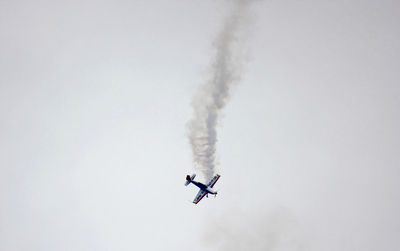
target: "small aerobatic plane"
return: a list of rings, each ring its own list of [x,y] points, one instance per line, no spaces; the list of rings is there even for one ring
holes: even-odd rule
[[[193,202],[195,204],[196,204],[205,196],[209,197],[208,196],[208,193],[212,194],[216,196],[217,194],[217,192],[212,189],[213,187],[220,177],[220,175],[218,174],[213,177],[208,184],[209,185],[206,185],[196,181],[194,181],[196,174],[191,175],[193,176],[187,175],[186,178],[185,186],[190,185],[188,184],[192,183],[198,187],[200,188],[200,190],[196,196]]]

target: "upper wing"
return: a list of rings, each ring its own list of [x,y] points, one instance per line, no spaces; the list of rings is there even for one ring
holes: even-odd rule
[[[196,204],[208,193],[204,190],[201,190],[200,188],[200,190],[196,196],[193,202],[195,204]]]
[[[211,187],[212,188],[218,180],[220,177],[220,176],[218,173],[217,175],[213,177],[210,181],[208,185],[208,187]]]

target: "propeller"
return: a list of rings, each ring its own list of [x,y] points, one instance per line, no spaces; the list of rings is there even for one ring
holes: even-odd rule
[[[216,191],[216,195],[215,193],[214,196],[215,198],[216,196],[219,192],[221,189],[220,189]]]

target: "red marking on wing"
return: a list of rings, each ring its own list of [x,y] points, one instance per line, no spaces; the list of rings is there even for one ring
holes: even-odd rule
[[[204,192],[201,197],[193,202],[195,204],[197,204],[207,193],[208,192]]]
[[[217,177],[214,182],[210,185],[211,189],[213,187],[220,177],[220,175],[218,174],[215,176]]]

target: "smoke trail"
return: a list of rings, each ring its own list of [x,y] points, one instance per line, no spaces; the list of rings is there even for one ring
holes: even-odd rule
[[[194,98],[192,104],[194,111],[194,116],[188,123],[188,135],[194,159],[195,168],[201,171],[206,179],[209,180],[215,172],[216,166],[216,152],[217,132],[216,128],[221,114],[221,111],[225,106],[229,98],[232,85],[240,79],[240,61],[235,56],[235,47],[239,43],[238,34],[241,26],[245,20],[246,14],[250,1],[246,0],[234,1],[235,5],[214,42],[215,52],[214,61],[211,66],[211,75],[209,80],[201,86]]]

